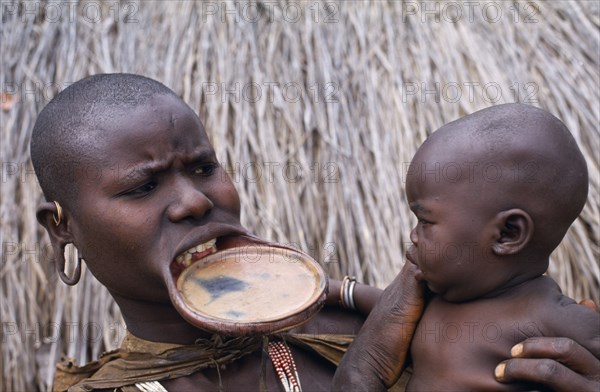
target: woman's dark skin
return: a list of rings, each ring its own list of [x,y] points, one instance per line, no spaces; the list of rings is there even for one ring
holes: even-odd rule
[[[189,344],[208,335],[185,321],[172,306],[164,282],[168,277],[170,264],[182,251],[216,237],[246,233],[239,221],[239,198],[229,178],[216,160],[214,151],[196,114],[180,99],[167,95],[156,95],[146,103],[108,119],[98,133],[94,149],[82,151],[82,160],[102,174],[101,179],[87,175],[84,165],[78,165],[75,170],[78,175],[72,185],[77,188],[78,199],[73,202],[60,200],[64,210],[64,221],[56,227],[52,218],[57,212],[54,203],[46,202],[39,207],[37,217],[48,232],[56,257],[62,254],[67,243],[73,243],[78,249],[92,272],[108,289],[120,307],[128,328],[134,335],[150,341]],[[335,380],[343,382],[354,379],[357,369],[365,369],[364,374],[373,374],[372,381],[381,380],[379,387],[384,388],[399,374],[408,345],[409,335],[397,333],[403,326],[417,324],[421,304],[419,287],[411,283],[408,270],[388,287],[339,370]],[[261,371],[262,355],[257,352],[232,363],[218,374],[216,369],[161,383],[169,390],[216,390],[221,381],[226,390],[248,390],[257,387]],[[342,334],[358,333],[364,320],[362,316],[331,307],[327,307],[295,332]],[[336,369],[314,354],[292,347],[304,391],[329,390]],[[356,288],[356,300],[360,309],[367,312],[379,295],[379,290],[361,285]],[[391,330],[385,345],[377,345],[370,336],[378,322],[395,323],[397,328]],[[278,390],[279,386],[272,366],[267,366],[265,375],[268,390]],[[519,363],[507,367],[507,376],[513,375]],[[375,386],[355,384],[361,390],[377,390]],[[332,282],[331,293],[339,293],[339,282]],[[334,303],[338,300],[332,296],[329,301]]]
[[[53,218],[57,211],[54,203],[43,203],[38,210],[38,219],[48,231],[57,258],[67,243],[74,243],[90,270],[108,289],[120,307],[129,331],[136,336],[151,341],[192,345],[199,338],[206,338],[211,335],[186,322],[173,307],[164,282],[171,278],[169,265],[185,250],[214,238],[247,233],[239,222],[240,204],[238,195],[231,181],[216,159],[213,148],[196,114],[178,98],[170,95],[156,95],[146,103],[105,120],[92,148],[81,152],[87,164],[102,175],[93,177],[81,172],[73,185],[77,187],[77,201],[60,200],[64,215],[62,223],[56,227]],[[199,372],[190,376],[161,382],[168,390],[217,390],[221,381],[227,391],[258,389],[263,359],[259,350],[228,365],[225,370]],[[291,332],[330,334],[357,334],[365,317],[329,305],[307,323]],[[293,355],[299,369],[302,386],[306,390],[329,390],[335,368],[319,356],[292,346]],[[367,313],[379,296],[380,290],[361,285],[356,290],[358,304]],[[266,385],[269,390],[278,390],[279,386],[273,367],[269,364],[265,369]],[[339,282],[332,281],[332,292],[339,292]],[[330,302],[337,302],[332,294]]]
[[[415,279],[416,267],[410,263],[406,263],[400,273],[390,285],[385,289],[376,305],[365,322],[360,333],[344,357],[334,377],[332,391],[385,391],[396,382],[405,366],[406,359],[410,349],[410,339],[413,335],[419,319],[424,309],[424,286]]]

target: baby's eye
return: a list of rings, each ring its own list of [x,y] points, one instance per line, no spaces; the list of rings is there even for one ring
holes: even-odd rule
[[[209,176],[213,174],[217,166],[215,163],[206,163],[198,166],[193,169],[193,174],[199,175],[202,176]]]
[[[419,218],[418,221],[420,224],[429,224],[432,223],[422,218]]]

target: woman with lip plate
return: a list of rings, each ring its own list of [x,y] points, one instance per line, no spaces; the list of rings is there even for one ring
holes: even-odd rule
[[[120,349],[102,355],[99,360],[80,367],[67,359],[58,365],[54,389],[77,391],[105,389],[164,391],[212,391],[292,390],[319,391],[330,390],[337,366],[354,335],[361,331],[338,373],[335,388],[341,390],[382,390],[393,385],[401,372],[414,328],[423,309],[422,290],[414,278],[414,266],[407,264],[385,292],[363,285],[354,286],[354,304],[358,312],[350,312],[338,306],[341,282],[331,280],[326,306],[312,319],[286,333],[288,344],[281,354],[285,357],[278,373],[265,352],[263,339],[248,337],[228,338],[207,332],[185,321],[172,303],[173,273],[183,263],[194,262],[216,251],[251,243],[267,243],[250,236],[240,223],[240,202],[233,184],[219,163],[198,116],[172,91],[154,80],[132,74],[106,74],[89,77],[73,84],[56,96],[41,112],[34,127],[31,144],[32,161],[46,200],[38,207],[37,218],[49,234],[59,275],[68,284],[77,284],[81,263],[70,277],[65,272],[64,247],[71,242],[94,275],[107,288],[121,309],[128,331]],[[534,365],[517,362],[510,368],[516,376],[543,380],[544,375],[534,366],[541,360],[532,360]],[[577,372],[585,355],[576,354],[568,365]],[[532,350],[530,357],[561,358],[547,351]],[[568,385],[580,375],[564,371],[563,385]],[[378,325],[389,325],[383,339]],[[379,301],[365,324],[363,314],[368,314]],[[87,176],[91,169],[100,175]]]

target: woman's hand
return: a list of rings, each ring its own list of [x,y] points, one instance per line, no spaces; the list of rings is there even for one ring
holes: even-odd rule
[[[496,378],[501,382],[506,383],[514,381],[532,381],[546,386],[558,392],[575,391],[586,391],[595,392],[600,391],[600,359],[596,357],[589,351],[571,339],[565,338],[538,337],[528,339],[514,346],[511,351],[511,359],[501,362],[496,369]],[[596,305],[591,300],[585,300],[580,303],[597,311]]]
[[[359,334],[345,355],[334,377],[332,391],[385,391],[397,381],[405,365],[405,361],[409,351],[411,340],[424,308],[423,287],[415,278],[416,266],[407,262],[399,274],[385,290],[363,326]]]
[[[496,369],[496,376],[499,381],[505,383],[515,381],[530,381],[547,386],[557,392],[570,391],[600,391],[600,360],[591,353],[571,339],[565,338],[536,337],[528,339],[514,346],[511,352],[513,358],[500,363]]]

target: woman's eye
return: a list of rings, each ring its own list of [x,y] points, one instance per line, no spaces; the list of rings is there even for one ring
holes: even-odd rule
[[[156,188],[158,184],[154,181],[150,181],[128,192],[128,194],[133,195],[143,195],[147,194],[151,192]]]
[[[419,217],[418,222],[421,224],[429,224],[430,222],[424,219],[420,218]]]
[[[213,174],[215,170],[217,165],[214,163],[209,163],[207,164],[203,164],[196,167],[193,171],[194,174],[202,176],[209,176]]]

